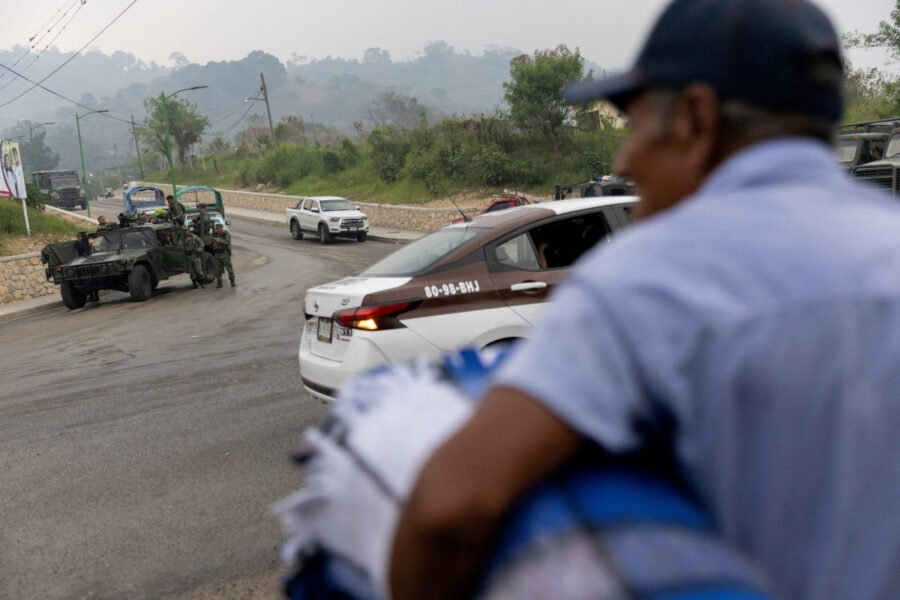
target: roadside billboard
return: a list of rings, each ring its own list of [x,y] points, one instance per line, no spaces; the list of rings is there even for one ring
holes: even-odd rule
[[[19,150],[18,143],[10,140],[0,140],[0,155],[2,162],[0,170],[2,177],[0,183],[0,196],[6,197],[26,199],[26,190],[25,179]]]

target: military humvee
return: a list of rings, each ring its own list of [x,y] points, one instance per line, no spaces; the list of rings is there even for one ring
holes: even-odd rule
[[[592,178],[586,181],[564,187],[557,186],[554,197],[555,200],[562,200],[572,198],[583,198],[603,196],[629,196],[634,195],[634,184],[630,181],[614,176],[606,176],[598,178]]]
[[[130,224],[98,230],[94,233],[81,232],[77,240],[50,244],[41,251],[41,262],[47,265],[46,278],[59,285],[63,302],[70,309],[84,307],[89,293],[99,290],[109,289],[128,292],[135,301],[147,301],[160,281],[187,272],[186,252],[182,244],[173,242],[183,238],[175,232],[173,223]],[[214,257],[205,251],[201,259],[206,282],[211,282],[215,277]]]

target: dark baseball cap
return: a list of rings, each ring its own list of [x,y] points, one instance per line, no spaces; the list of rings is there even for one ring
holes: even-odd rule
[[[838,120],[843,110],[843,67],[838,36],[828,18],[817,6],[805,0],[673,0],[655,24],[632,70],[605,79],[587,80],[573,84],[566,89],[565,98],[572,103],[604,97],[623,108],[636,93],[649,88],[678,89],[690,84],[701,82],[711,85],[723,99],[740,100],[762,108],[810,114]]]

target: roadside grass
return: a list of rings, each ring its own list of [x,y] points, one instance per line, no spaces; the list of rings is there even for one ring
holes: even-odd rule
[[[384,182],[365,165],[359,164],[337,173],[325,175],[314,173],[293,182],[284,189],[274,185],[265,189],[277,189],[279,193],[302,196],[331,195],[346,197],[352,201],[404,205],[414,205],[427,203],[437,199],[475,191],[449,181],[441,181],[438,185],[439,195],[432,194],[424,182],[407,177],[391,183]],[[176,169],[176,180],[179,186],[196,185],[209,185],[222,189],[256,191],[256,188],[241,185],[239,173],[240,167],[238,162],[227,156],[218,161],[219,173],[213,169],[211,159],[206,159],[206,170],[198,164],[193,168]],[[169,183],[172,179],[168,170],[145,173],[145,182]],[[503,186],[493,187],[485,186],[478,189],[485,197],[502,192]],[[519,190],[538,194],[546,192],[541,189],[523,189]]]
[[[13,239],[27,236],[21,201],[0,198],[0,255],[5,255],[7,248]],[[32,236],[51,237],[72,237],[84,228],[52,215],[28,207],[28,217]]]

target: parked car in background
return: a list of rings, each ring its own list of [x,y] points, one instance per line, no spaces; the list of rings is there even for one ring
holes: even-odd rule
[[[477,214],[482,214],[494,212],[518,206],[524,206],[532,203],[533,202],[523,197],[515,196],[507,196],[493,200],[485,209]],[[465,217],[463,215],[452,220],[452,223],[456,223],[465,221]]]
[[[286,221],[293,238],[297,240],[302,239],[305,233],[316,234],[321,244],[329,243],[336,237],[352,238],[360,242],[367,240],[369,228],[368,217],[345,198],[333,196],[319,196],[302,198],[295,207],[286,209]]]
[[[133,186],[124,190],[123,195],[123,206],[125,211],[136,212],[140,214],[145,213],[153,214],[158,208],[167,209],[167,204],[165,198],[165,194],[162,189],[150,186]]]
[[[466,222],[451,224],[402,247],[355,276],[308,289],[304,302],[305,320],[298,354],[301,379],[306,390],[320,399],[330,400],[345,379],[382,364],[423,356],[434,356],[466,346],[483,347],[527,337],[546,305],[549,294],[564,279],[573,263],[585,252],[627,225],[635,197],[599,197],[516,207],[477,216]]]
[[[174,197],[185,206],[186,218],[190,216],[196,216],[199,212],[201,203],[209,214],[216,212],[224,219],[226,215],[224,202],[220,191],[211,186],[203,185],[197,186],[190,186],[178,188]]]
[[[605,196],[631,196],[635,194],[635,188],[633,182],[622,177],[614,175],[607,175],[600,177],[595,177],[585,181],[568,186],[557,186],[554,198],[556,200]]]

